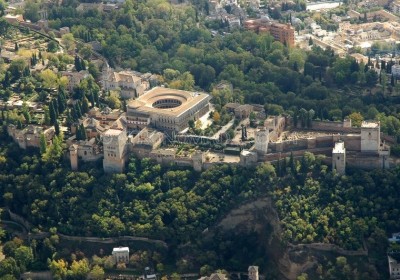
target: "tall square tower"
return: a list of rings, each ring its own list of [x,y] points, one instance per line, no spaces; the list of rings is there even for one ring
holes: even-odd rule
[[[346,161],[346,150],[344,144],[344,142],[336,142],[332,152],[332,171],[335,170],[336,170],[338,174],[343,175],[345,175]]]
[[[126,150],[127,138],[128,140],[127,134],[125,130],[109,129],[104,134],[102,138],[104,155],[103,164],[104,171],[108,173],[116,173],[123,172],[125,164],[126,158],[126,154],[127,154]]]
[[[380,138],[380,122],[363,121],[361,125],[361,152],[371,152],[378,153],[380,146],[381,141]]]

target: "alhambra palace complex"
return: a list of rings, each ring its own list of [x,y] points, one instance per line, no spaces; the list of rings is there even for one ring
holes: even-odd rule
[[[174,146],[162,146],[163,143],[184,143],[195,144],[207,142],[217,143],[226,130],[212,137],[188,135],[187,131],[190,120],[207,119],[212,109],[210,104],[211,96],[207,93],[185,91],[155,86],[150,74],[141,75],[130,71],[115,72],[109,71],[105,75],[102,85],[105,90],[120,88],[127,103],[126,113],[119,110],[93,108],[77,123],[70,128],[71,136],[65,141],[69,148],[69,154],[72,170],[78,170],[80,162],[103,160],[104,172],[114,173],[123,172],[128,158],[132,154],[140,158],[148,157],[161,164],[176,164],[182,166],[190,166],[199,171],[206,169],[215,164],[237,164],[243,166],[253,166],[263,162],[273,162],[291,155],[298,157],[307,152],[326,155],[326,159],[339,174],[345,174],[346,166],[368,169],[377,168],[389,168],[391,159],[389,146],[382,139],[388,137],[381,134],[379,122],[363,122],[360,128],[352,127],[350,119],[342,122],[312,121],[311,127],[307,128],[294,127],[291,118],[283,116],[274,116],[266,117],[263,106],[247,104],[228,103],[224,108],[233,114],[242,127],[233,127],[234,121],[228,122],[229,128],[235,129],[236,137],[227,143],[224,153],[220,152],[194,150],[182,152]],[[8,125],[8,133],[22,148],[38,147],[41,132],[45,137],[49,144],[54,135],[54,127],[35,126],[31,125],[23,129],[18,129],[13,125]],[[251,129],[247,121],[251,112],[255,112],[261,125]],[[81,124],[85,129],[88,140],[76,140],[76,130]],[[78,72],[70,82],[76,84],[84,75]],[[254,145],[245,147],[245,143]]]

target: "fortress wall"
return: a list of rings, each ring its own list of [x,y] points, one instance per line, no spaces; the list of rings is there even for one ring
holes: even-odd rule
[[[317,121],[313,120],[312,123],[312,127],[319,128],[343,128],[344,126],[343,122],[324,121]]]
[[[277,143],[269,143],[269,148],[271,153],[280,152],[294,151],[299,150],[303,150],[308,148],[308,139],[297,139],[299,140],[285,141]]]
[[[193,167],[193,163],[192,159],[176,159],[175,162],[176,165],[179,166],[189,166]]]
[[[136,145],[136,146],[131,148],[130,151],[132,153],[137,157],[140,159],[147,158],[145,157],[150,157],[150,155],[151,149],[147,146],[140,147],[142,146],[140,145]]]
[[[284,152],[280,153],[273,153],[265,155],[259,158],[259,162],[262,161],[276,161],[279,159],[285,158],[286,157],[290,157],[291,153],[295,157],[302,157],[305,152],[309,152],[315,154],[320,154],[328,156],[331,156],[332,152],[332,148],[322,148],[318,149],[308,149],[293,151]]]
[[[334,136],[319,136],[321,137],[316,137],[316,147],[319,148],[333,148],[335,140],[336,140]]]
[[[353,127],[348,127],[346,122],[339,122],[325,121],[321,121],[313,120],[310,128],[301,128],[300,122],[299,124],[298,122],[297,128],[301,129],[310,130],[321,131],[325,131],[341,133],[361,133],[361,128]]]
[[[346,162],[347,166],[355,168],[358,168],[367,170],[378,169],[382,169],[383,167],[383,158],[376,156],[362,156],[359,154],[357,154],[353,156],[347,156],[346,158]]]
[[[344,141],[346,150],[351,151],[361,151],[361,136],[359,135],[342,135],[344,136],[340,136],[340,139]]]

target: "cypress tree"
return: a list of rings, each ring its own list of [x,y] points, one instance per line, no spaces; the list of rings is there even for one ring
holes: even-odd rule
[[[63,113],[65,109],[65,102],[63,98],[63,93],[61,92],[60,91],[57,97],[57,101],[60,114],[61,113]]]
[[[384,69],[386,69],[386,62],[383,60],[381,60],[381,67],[382,71]]]
[[[82,113],[84,114],[88,112],[89,110],[89,103],[87,97],[86,99],[86,95],[83,99],[82,104]]]
[[[82,59],[80,59],[81,70],[86,70],[86,65],[84,60]]]
[[[49,125],[51,124],[51,120],[50,116],[49,109],[46,105],[44,108],[44,124],[48,126]]]
[[[90,99],[91,103],[91,108],[95,107],[95,97],[93,91],[91,91],[91,96],[90,94],[91,97],[91,101]]]
[[[46,152],[47,147],[47,143],[43,132],[42,134],[41,132],[40,137],[40,153],[43,154]]]
[[[276,168],[276,172],[278,177],[281,177],[281,167],[280,158],[278,158]]]
[[[82,136],[81,138],[81,134],[80,125],[75,126],[76,128],[76,135],[75,133],[76,140],[79,140],[77,141],[81,140]]]
[[[31,117],[29,111],[25,110],[23,111],[23,115],[25,119],[25,123],[28,124],[31,122]]]
[[[281,176],[284,176],[286,172],[287,166],[286,157],[282,159],[281,166]]]
[[[94,97],[96,105],[96,107],[100,108],[99,95],[97,91],[95,92],[94,93]]]
[[[73,122],[74,122],[78,121],[79,117],[78,118],[78,114],[75,107],[73,107],[71,111],[71,115]]]
[[[295,61],[293,65],[293,70],[297,72],[298,72],[299,68],[298,70],[298,65],[296,61]]]
[[[28,66],[24,68],[22,76],[25,77],[31,76],[30,75],[30,70]]]
[[[87,138],[86,131],[82,123],[79,126],[79,140],[86,140]]]
[[[4,88],[8,88],[6,87],[10,86],[10,72],[8,71],[6,71],[5,76],[2,83]]]
[[[300,173],[307,173],[309,166],[308,168],[308,164],[304,155],[303,155],[301,159],[300,169]]]
[[[68,109],[66,116],[66,124],[69,129],[70,127],[74,121],[72,117],[71,111],[69,110]]]
[[[294,159],[293,152],[291,152],[289,160],[289,164],[292,174],[295,174],[296,172],[296,168]]]
[[[56,120],[54,125],[55,127],[55,132],[57,136],[60,134],[60,129],[59,125],[58,120]]]
[[[50,102],[49,108],[50,124],[53,125],[54,125],[57,118],[55,110],[53,103],[54,102]]]
[[[80,60],[78,56],[75,56],[74,63],[76,71],[78,71],[78,72],[82,70],[81,67]]]
[[[76,111],[78,118],[81,118],[83,114],[82,115],[82,111],[81,106],[79,101],[77,102],[75,108],[76,106]]]
[[[54,99],[52,100],[54,111],[55,109],[55,112],[56,120],[59,116],[59,112],[58,103],[56,99]]]

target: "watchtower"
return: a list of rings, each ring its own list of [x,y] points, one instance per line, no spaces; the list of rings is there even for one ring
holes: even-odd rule
[[[267,154],[268,150],[269,136],[269,130],[264,128],[261,128],[260,130],[256,132],[255,143],[255,149],[257,153],[263,155]]]
[[[336,170],[338,174],[343,175],[345,175],[346,161],[346,150],[344,144],[344,142],[336,142],[332,152],[332,170]]]
[[[73,171],[77,171],[78,169],[78,146],[76,144],[72,144],[69,149],[70,155],[70,160],[71,168]]]

